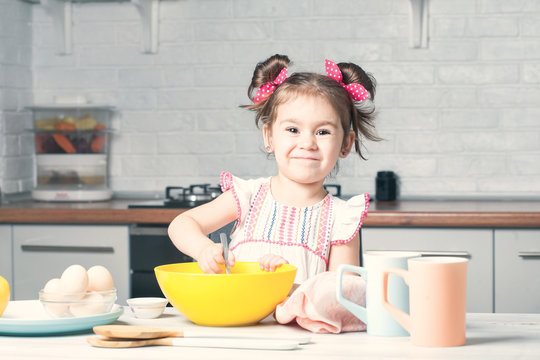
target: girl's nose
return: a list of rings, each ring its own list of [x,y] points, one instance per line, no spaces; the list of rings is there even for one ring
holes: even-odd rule
[[[310,134],[305,134],[301,137],[300,142],[300,147],[306,149],[311,149],[316,148],[316,139],[314,135]]]

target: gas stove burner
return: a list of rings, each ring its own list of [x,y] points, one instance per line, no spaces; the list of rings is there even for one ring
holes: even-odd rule
[[[194,207],[208,202],[218,197],[222,192],[219,186],[212,187],[210,184],[195,184],[188,187],[184,187],[172,186],[166,187],[166,198],[164,202],[164,207]]]
[[[165,196],[165,201],[161,200],[158,202],[150,202],[135,204],[129,204],[127,208],[193,208],[213,200],[222,194],[221,188],[218,186],[212,186],[209,184],[195,184],[187,187],[177,186],[170,186],[166,187]],[[341,196],[341,186],[333,184],[325,184],[324,188],[334,196],[339,197]]]

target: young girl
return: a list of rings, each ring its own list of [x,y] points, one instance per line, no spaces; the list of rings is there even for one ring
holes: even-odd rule
[[[362,159],[363,139],[378,140],[373,127],[374,111],[375,80],[355,64],[326,62],[326,74],[296,73],[287,78],[287,68],[290,62],[287,56],[275,55],[256,66],[247,94],[254,103],[245,107],[256,112],[256,125],[261,127],[266,151],[274,156],[279,171],[272,177],[244,180],[225,172],[221,174],[222,194],[213,201],[180,214],[169,226],[169,235],[176,247],[196,260],[204,273],[221,273],[224,260],[222,245],[211,241],[206,235],[235,220],[235,227],[231,235],[229,265],[234,266],[234,261],[258,261],[262,269],[272,271],[281,264],[288,263],[297,266],[296,284],[300,284],[316,274],[335,269],[341,264],[359,265],[359,230],[369,206],[368,194],[356,196],[347,201],[331,196],[323,186],[325,179],[336,168],[339,159],[347,157],[353,148]]]

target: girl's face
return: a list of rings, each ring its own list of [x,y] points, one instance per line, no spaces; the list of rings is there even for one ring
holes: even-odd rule
[[[343,158],[347,156],[354,142],[354,131],[349,131],[346,137],[339,117],[328,101],[324,97],[300,96],[278,107],[276,119],[270,126],[266,125],[262,128],[265,144],[274,152],[280,175],[299,183],[305,184],[322,183],[335,166],[339,157]]]

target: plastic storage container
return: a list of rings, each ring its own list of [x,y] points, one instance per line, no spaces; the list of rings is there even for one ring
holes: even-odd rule
[[[33,111],[33,127],[36,155],[36,186],[32,193],[32,197],[37,200],[48,201],[96,201],[107,200],[111,198],[111,192],[108,186],[108,153],[110,129],[110,114],[114,108],[110,106],[92,105],[49,105],[27,107]]]

